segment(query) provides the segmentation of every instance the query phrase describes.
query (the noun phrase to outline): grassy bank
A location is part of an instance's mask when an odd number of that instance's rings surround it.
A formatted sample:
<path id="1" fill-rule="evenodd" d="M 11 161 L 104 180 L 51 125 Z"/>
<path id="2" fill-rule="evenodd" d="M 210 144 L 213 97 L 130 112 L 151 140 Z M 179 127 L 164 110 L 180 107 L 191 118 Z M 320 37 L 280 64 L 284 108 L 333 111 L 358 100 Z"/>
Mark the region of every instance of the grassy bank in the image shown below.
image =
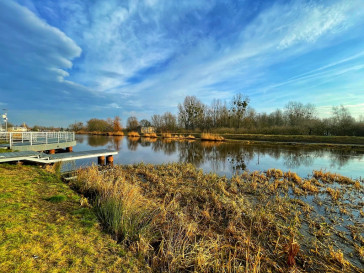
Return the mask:
<path id="1" fill-rule="evenodd" d="M 272 169 L 265 173 L 255 172 L 235 176 L 230 179 L 212 174 L 206 174 L 189 164 L 148 165 L 140 164 L 132 166 L 118 166 L 100 171 L 95 167 L 79 171 L 77 180 L 72 185 L 88 197 L 105 229 L 122 245 L 143 258 L 154 272 L 363 272 L 364 258 L 363 210 L 361 198 L 364 193 L 363 183 L 338 175 L 318 171 L 313 173 L 311 177 L 304 179 L 293 173 Z"/>
<path id="2" fill-rule="evenodd" d="M 364 137 L 344 136 L 323 136 L 301 135 L 270 135 L 248 134 L 222 134 L 226 139 L 237 140 L 246 140 L 259 141 L 282 142 L 288 142 L 311 143 L 316 143 L 337 144 L 345 144 L 364 145 Z"/>
<path id="3" fill-rule="evenodd" d="M 103 232 L 93 211 L 82 198 L 73 191 L 55 175 L 37 167 L 27 166 L 6 165 L 2 164 L 0 170 L 0 272 L 121 272 L 125 271 L 134 272 L 138 269 L 142 271 L 143 267 L 139 261 L 108 235 Z"/>
<path id="4" fill-rule="evenodd" d="M 263 142 L 282 143 L 300 143 L 304 144 L 308 143 L 317 144 L 329 144 L 352 145 L 364 145 L 364 137 L 346 136 L 324 136 L 302 135 L 275 135 L 253 134 L 231 134 L 221 133 L 216 136 L 220 136 L 226 140 L 242 140 L 247 141 L 258 142 L 265 141 Z M 197 138 L 202 138 L 203 133 L 187 133 L 189 134 L 194 136 Z"/>

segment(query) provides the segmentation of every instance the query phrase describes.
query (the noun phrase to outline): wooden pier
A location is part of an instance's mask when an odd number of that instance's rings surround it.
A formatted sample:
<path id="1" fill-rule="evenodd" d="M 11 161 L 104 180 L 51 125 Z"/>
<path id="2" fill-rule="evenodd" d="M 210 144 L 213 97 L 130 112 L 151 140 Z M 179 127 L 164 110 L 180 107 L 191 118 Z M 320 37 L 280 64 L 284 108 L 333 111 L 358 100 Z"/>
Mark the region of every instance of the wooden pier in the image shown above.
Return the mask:
<path id="1" fill-rule="evenodd" d="M 53 154 L 49 154 L 41 152 L 29 151 L 12 152 L 6 153 L 0 153 L 0 163 L 19 162 L 31 162 L 45 164 L 50 164 L 60 162 L 97 157 L 99 165 L 105 165 L 105 156 L 106 158 L 106 164 L 113 164 L 113 155 L 119 154 L 117 153 L 119 152 L 105 149 L 100 150 L 96 150 L 76 152 L 70 152 Z"/>

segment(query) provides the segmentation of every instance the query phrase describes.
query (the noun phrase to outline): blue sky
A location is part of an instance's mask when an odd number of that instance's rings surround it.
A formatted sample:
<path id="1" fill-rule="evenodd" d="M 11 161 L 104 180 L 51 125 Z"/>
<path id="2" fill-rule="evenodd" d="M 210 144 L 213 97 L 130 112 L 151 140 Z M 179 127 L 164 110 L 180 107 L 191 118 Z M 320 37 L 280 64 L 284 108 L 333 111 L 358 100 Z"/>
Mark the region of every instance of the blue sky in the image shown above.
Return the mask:
<path id="1" fill-rule="evenodd" d="M 214 98 L 229 101 L 233 95 L 240 92 L 250 97 L 250 105 L 258 111 L 270 112 L 283 107 L 291 100 L 315 104 L 322 117 L 329 115 L 332 106 L 344 104 L 354 116 L 364 115 L 364 0 L 293 1 L 225 0 L 220 1 L 202 0 L 132 0 L 128 1 L 42 0 L 0 0 L 0 108 L 9 108 L 9 121 L 19 123 L 65 126 L 75 121 L 84 121 L 93 117 L 102 118 L 120 115 L 125 123 L 128 116 L 135 115 L 140 119 L 169 111 L 176 113 L 178 104 L 188 95 L 195 95 L 208 105 Z"/>

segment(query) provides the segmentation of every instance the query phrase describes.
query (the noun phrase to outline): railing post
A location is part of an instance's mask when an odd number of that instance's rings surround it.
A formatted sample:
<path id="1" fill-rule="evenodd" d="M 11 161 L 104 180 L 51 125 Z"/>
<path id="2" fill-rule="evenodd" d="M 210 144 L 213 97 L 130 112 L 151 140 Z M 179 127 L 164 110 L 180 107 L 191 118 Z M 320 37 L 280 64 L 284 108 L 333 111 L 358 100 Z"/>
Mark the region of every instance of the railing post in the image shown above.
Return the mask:
<path id="1" fill-rule="evenodd" d="M 12 148 L 12 133 L 9 133 L 9 146 L 11 150 Z"/>
<path id="2" fill-rule="evenodd" d="M 48 133 L 46 131 L 46 144 L 48 144 Z"/>
<path id="3" fill-rule="evenodd" d="M 30 134 L 30 145 L 32 145 L 33 133 L 32 131 Z"/>
<path id="4" fill-rule="evenodd" d="M 23 131 L 21 134 L 22 134 L 22 142 L 23 144 L 24 135 Z"/>
<path id="5" fill-rule="evenodd" d="M 59 133 L 58 131 L 57 136 L 58 144 L 60 141 L 60 131 Z"/>

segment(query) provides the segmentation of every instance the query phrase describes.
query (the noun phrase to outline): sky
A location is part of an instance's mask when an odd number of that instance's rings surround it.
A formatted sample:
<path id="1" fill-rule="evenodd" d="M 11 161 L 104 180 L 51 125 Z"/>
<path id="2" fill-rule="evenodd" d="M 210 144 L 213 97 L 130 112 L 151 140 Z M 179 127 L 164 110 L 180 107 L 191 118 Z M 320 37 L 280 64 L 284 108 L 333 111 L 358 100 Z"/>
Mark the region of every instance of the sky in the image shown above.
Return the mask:
<path id="1" fill-rule="evenodd" d="M 66 126 L 76 121 L 85 121 L 91 118 L 105 118 L 120 115 L 124 124 L 129 116 L 133 115 L 141 119 L 168 111 L 177 114 L 177 106 L 185 97 L 194 95 L 204 103 L 209 105 L 214 98 L 229 102 L 235 94 L 242 93 L 250 98 L 250 106 L 259 112 L 271 112 L 278 108 L 283 108 L 290 101 L 314 104 L 322 118 L 330 115 L 332 106 L 345 105 L 354 117 L 364 114 L 364 0 L 297 0 L 291 1 L 259 0 L 107 0 L 0 0 L 0 109 L 7 109 L 9 121 L 15 124 Z"/>

